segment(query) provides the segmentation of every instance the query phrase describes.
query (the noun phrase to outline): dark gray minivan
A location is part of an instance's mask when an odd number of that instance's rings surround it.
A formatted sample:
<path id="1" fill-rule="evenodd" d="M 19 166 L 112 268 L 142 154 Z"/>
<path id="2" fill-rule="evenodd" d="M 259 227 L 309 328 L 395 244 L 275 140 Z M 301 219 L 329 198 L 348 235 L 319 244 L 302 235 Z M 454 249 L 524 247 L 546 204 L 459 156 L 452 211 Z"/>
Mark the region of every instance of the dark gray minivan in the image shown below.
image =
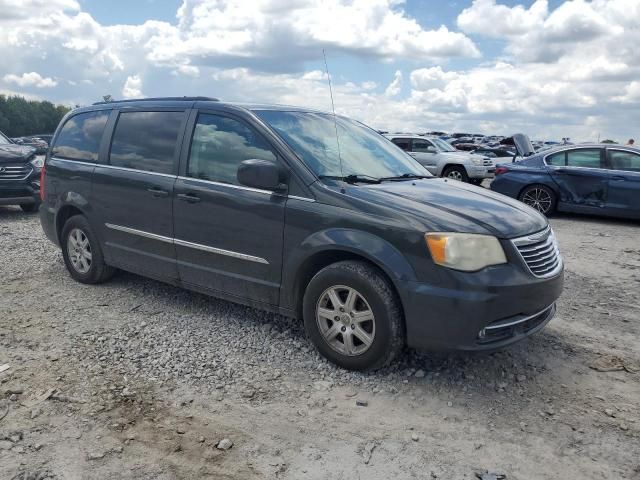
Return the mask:
<path id="1" fill-rule="evenodd" d="M 436 349 L 489 350 L 506 346 L 540 330 L 552 318 L 563 284 L 563 265 L 552 230 L 544 216 L 516 200 L 460 182 L 432 177 L 423 167 L 387 139 L 356 121 L 308 109 L 278 106 L 228 104 L 199 96 L 100 103 L 73 111 L 60 122 L 46 159 L 42 188 L 41 222 L 46 235 L 61 248 L 70 276 L 83 283 L 99 283 L 109 278 L 118 268 L 225 299 L 303 319 L 309 336 L 322 354 L 344 368 L 363 370 L 385 366 L 404 345 Z"/>

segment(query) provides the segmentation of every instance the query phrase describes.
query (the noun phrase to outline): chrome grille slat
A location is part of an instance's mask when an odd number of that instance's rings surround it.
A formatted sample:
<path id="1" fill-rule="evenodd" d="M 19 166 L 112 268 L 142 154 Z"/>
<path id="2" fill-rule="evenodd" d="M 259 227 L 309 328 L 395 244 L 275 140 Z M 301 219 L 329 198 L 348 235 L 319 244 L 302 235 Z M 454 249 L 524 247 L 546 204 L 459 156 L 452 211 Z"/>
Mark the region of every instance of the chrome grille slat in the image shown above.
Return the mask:
<path id="1" fill-rule="evenodd" d="M 530 272 L 535 276 L 541 278 L 553 276 L 561 270 L 562 266 L 562 259 L 553 232 L 549 226 L 546 230 L 530 236 L 513 239 L 512 242 L 518 251 L 522 259 Z"/>
<path id="2" fill-rule="evenodd" d="M 27 164 L 21 164 L 19 165 L 0 165 L 0 180 L 21 180 L 27 178 L 31 174 L 32 170 L 31 165 Z"/>

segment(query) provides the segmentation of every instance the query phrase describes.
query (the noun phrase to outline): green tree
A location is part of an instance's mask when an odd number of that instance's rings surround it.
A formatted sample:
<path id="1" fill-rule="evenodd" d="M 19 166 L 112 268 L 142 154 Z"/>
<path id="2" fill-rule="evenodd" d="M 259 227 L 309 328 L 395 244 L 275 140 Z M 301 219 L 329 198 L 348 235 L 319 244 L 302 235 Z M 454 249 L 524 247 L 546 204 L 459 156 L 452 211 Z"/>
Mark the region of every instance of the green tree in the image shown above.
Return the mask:
<path id="1" fill-rule="evenodd" d="M 0 95 L 0 130 L 6 135 L 10 137 L 16 137 L 37 134 L 53 133 L 61 119 L 71 109 L 62 105 L 55 105 L 48 101 L 44 101 L 28 100 L 23 97 L 17 96 L 10 96 Z"/>

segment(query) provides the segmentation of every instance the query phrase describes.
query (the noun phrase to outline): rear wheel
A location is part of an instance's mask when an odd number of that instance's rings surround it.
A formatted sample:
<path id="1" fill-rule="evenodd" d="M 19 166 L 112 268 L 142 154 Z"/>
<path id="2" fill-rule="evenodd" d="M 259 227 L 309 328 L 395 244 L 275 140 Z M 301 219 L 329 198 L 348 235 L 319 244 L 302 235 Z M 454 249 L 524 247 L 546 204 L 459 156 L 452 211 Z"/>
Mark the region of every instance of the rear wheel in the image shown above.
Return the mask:
<path id="1" fill-rule="evenodd" d="M 328 266 L 314 276 L 307 287 L 303 301 L 303 310 L 305 326 L 308 335 L 321 354 L 334 363 L 344 368 L 352 370 L 369 370 L 382 367 L 387 364 L 394 358 L 404 345 L 404 336 L 402 312 L 399 301 L 393 289 L 383 274 L 374 267 L 364 262 L 356 261 L 344 261 Z"/>
<path id="2" fill-rule="evenodd" d="M 465 182 L 468 182 L 469 180 L 467 173 L 464 167 L 460 166 L 451 166 L 446 168 L 443 174 L 443 177 Z"/>
<path id="3" fill-rule="evenodd" d="M 105 263 L 101 247 L 86 218 L 81 215 L 75 215 L 68 219 L 63 228 L 61 238 L 62 251 L 65 264 L 72 277 L 79 282 L 89 284 L 97 284 L 107 280 L 114 274 L 115 269 Z"/>
<path id="4" fill-rule="evenodd" d="M 555 192 L 551 189 L 543 185 L 532 185 L 525 188 L 521 193 L 519 197 L 520 201 L 534 208 L 545 215 L 550 215 L 555 211 L 557 199 Z"/>

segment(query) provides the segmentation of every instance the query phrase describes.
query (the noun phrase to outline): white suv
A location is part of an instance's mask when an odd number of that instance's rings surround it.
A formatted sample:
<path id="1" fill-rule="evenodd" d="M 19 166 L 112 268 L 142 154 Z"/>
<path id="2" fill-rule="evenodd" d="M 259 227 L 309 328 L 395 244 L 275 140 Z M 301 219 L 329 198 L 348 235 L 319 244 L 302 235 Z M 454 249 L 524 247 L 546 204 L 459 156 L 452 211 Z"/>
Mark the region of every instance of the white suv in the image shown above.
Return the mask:
<path id="1" fill-rule="evenodd" d="M 495 164 L 491 158 L 481 155 L 457 150 L 444 140 L 434 137 L 428 137 L 416 135 L 398 134 L 391 135 L 387 134 L 387 138 L 414 158 L 434 175 L 472 183 L 479 184 L 486 178 L 494 178 Z"/>

